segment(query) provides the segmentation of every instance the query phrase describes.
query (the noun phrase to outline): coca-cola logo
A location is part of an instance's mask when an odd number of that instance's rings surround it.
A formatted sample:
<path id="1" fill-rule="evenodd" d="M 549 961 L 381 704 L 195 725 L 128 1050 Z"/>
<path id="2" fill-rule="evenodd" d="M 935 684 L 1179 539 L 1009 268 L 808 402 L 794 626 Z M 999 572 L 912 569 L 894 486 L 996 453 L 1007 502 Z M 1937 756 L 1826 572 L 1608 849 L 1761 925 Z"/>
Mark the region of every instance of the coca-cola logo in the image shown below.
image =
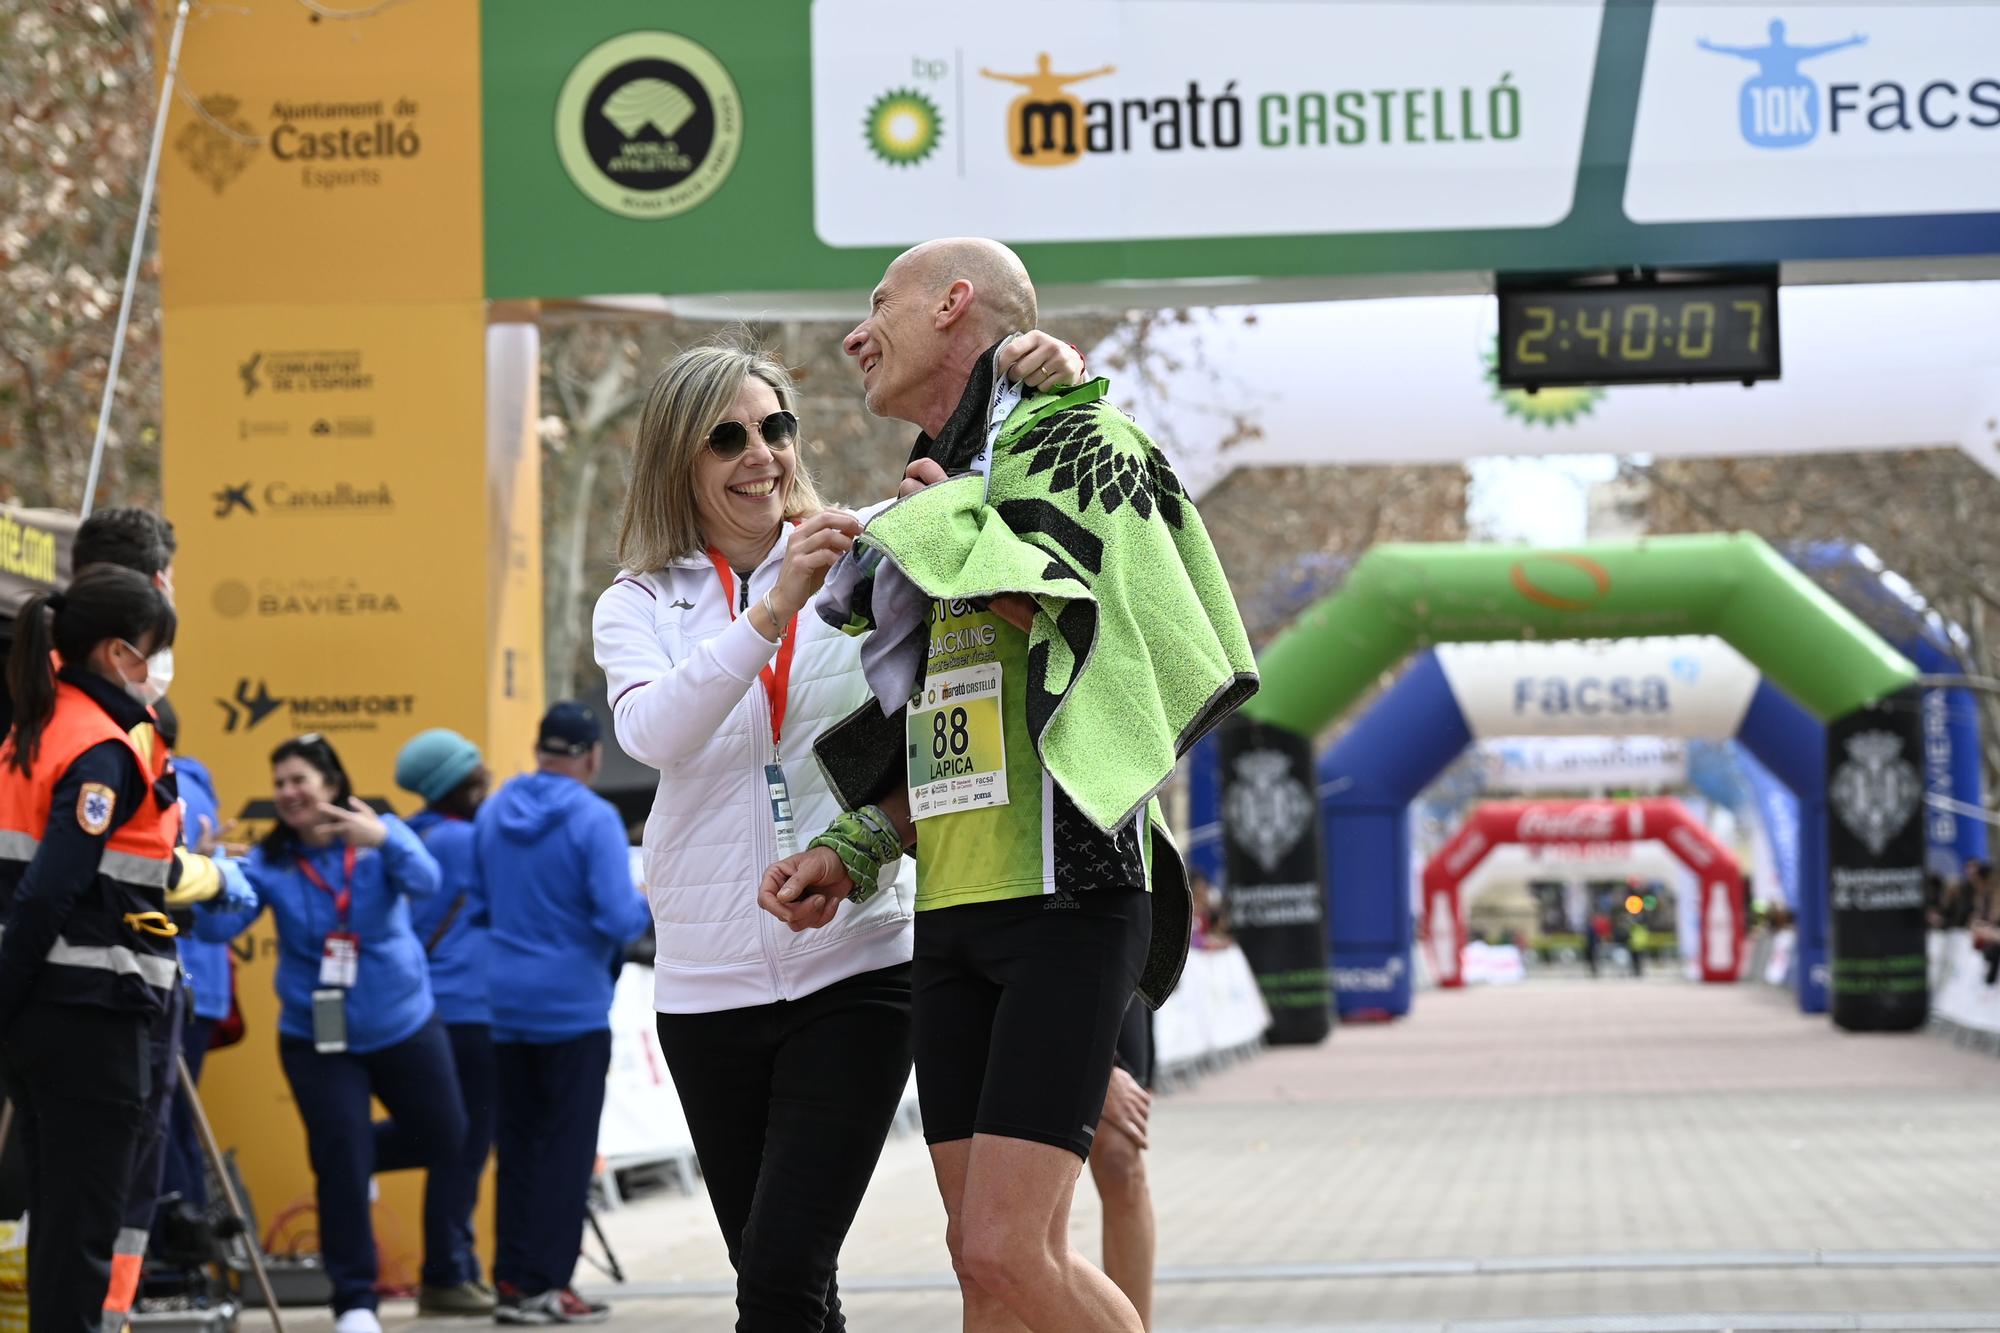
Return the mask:
<path id="1" fill-rule="evenodd" d="M 1489 849 L 1489 843 L 1484 835 L 1474 831 L 1450 854 L 1446 861 L 1446 870 L 1453 875 L 1461 875 Z"/>
<path id="2" fill-rule="evenodd" d="M 1688 829 L 1678 827 L 1670 831 L 1668 840 L 1677 852 L 1687 861 L 1698 869 L 1705 869 L 1715 860 L 1714 853 L 1701 839 Z"/>
<path id="3" fill-rule="evenodd" d="M 1522 840 L 1581 842 L 1607 842 L 1620 840 L 1619 809 L 1613 806 L 1580 806 L 1568 809 L 1530 808 L 1520 816 L 1517 826 L 1517 837 Z"/>

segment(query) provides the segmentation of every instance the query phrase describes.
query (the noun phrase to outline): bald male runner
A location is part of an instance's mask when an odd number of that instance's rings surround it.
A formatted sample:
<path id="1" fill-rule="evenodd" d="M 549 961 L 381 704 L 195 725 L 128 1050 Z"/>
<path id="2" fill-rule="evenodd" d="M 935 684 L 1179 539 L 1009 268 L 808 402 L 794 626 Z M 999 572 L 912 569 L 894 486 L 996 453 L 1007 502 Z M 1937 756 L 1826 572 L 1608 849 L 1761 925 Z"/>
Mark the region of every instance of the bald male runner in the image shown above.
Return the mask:
<path id="1" fill-rule="evenodd" d="M 933 600 L 921 690 L 948 699 L 998 697 L 1000 748 L 978 740 L 964 770 L 1004 784 L 1005 799 L 972 809 L 939 809 L 944 801 L 917 800 L 899 777 L 861 813 L 893 825 L 888 857 L 920 844 L 912 1022 L 921 1108 L 963 1297 L 965 1330 L 1142 1333 L 1142 1319 L 1116 1285 L 1069 1244 L 1072 1195 L 1099 1124 L 1121 1023 L 1143 974 L 1151 981 L 1155 901 L 1166 903 L 1162 939 L 1185 950 L 1185 881 L 1165 840 L 1150 837 L 1147 805 L 1112 833 L 1085 817 L 1043 765 L 1030 729 L 1030 628 L 1036 604 L 1016 594 L 980 601 Z M 843 342 L 862 374 L 869 410 L 923 429 L 902 490 L 906 496 L 969 468 L 985 442 L 993 405 L 992 352 L 1005 336 L 1037 326 L 1035 288 L 1014 252 L 990 240 L 956 239 L 919 245 L 893 261 L 872 296 L 869 314 Z M 1059 439 L 1121 484 L 1150 488 L 1117 522 L 1165 511 L 1199 531 L 1186 500 L 1156 452 L 1104 399 L 1102 385 L 1027 397 L 993 453 L 988 504 L 1017 515 L 1076 483 L 1026 472 L 1023 453 Z M 796 931 L 824 925 L 860 879 L 848 858 L 818 843 L 768 870 L 759 897 Z M 965 725 L 912 705 L 908 744 L 921 747 L 950 724 L 953 756 Z M 1086 491 L 1076 510 L 1085 521 L 1111 523 L 1108 487 L 1095 511 Z M 1098 540 L 1058 514 L 1064 533 L 1086 545 Z M 1174 894 L 1180 894 L 1179 942 L 1169 939 Z"/>

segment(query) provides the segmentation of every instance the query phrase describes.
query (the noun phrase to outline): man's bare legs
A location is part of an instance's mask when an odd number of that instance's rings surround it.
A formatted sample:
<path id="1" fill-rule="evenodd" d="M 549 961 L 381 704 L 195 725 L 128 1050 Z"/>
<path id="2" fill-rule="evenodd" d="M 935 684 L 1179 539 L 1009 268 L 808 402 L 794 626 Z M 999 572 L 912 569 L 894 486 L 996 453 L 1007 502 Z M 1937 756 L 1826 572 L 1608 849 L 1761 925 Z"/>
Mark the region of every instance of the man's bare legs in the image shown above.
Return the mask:
<path id="1" fill-rule="evenodd" d="M 1068 1234 L 1070 1205 L 1083 1162 L 1072 1151 L 1046 1144 L 979 1133 L 972 1138 L 932 1146 L 934 1168 L 949 1220 L 947 1238 L 965 1302 L 964 1333 L 1144 1333 L 1144 1323 L 1117 1286 L 1070 1245 Z"/>
<path id="2" fill-rule="evenodd" d="M 1089 1165 L 1102 1203 L 1103 1269 L 1135 1308 L 1144 1326 L 1151 1328 L 1156 1232 L 1143 1143 L 1114 1121 L 1113 1102 L 1109 1102 L 1092 1147 Z M 1122 1069 L 1114 1071 L 1114 1102 L 1119 1078 L 1132 1082 Z M 1143 1110 L 1138 1121 L 1142 1131 L 1145 1123 Z M 1135 1082 L 1130 1086 L 1143 1095 Z"/>

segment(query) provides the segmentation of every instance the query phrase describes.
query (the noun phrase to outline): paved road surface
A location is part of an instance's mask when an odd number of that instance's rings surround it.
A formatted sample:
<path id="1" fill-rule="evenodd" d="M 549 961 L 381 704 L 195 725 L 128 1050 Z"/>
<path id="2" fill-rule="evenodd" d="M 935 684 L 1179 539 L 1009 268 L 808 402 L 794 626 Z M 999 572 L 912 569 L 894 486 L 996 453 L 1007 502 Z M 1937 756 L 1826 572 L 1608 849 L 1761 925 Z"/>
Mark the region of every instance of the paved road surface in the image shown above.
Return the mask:
<path id="1" fill-rule="evenodd" d="M 1761 987 L 1701 987 L 1676 980 L 1576 979 L 1422 997 L 1412 1018 L 1391 1026 L 1343 1028 L 1320 1049 L 1270 1051 L 1157 1103 L 1151 1156 L 1161 1233 L 1159 1330 L 1468 1330 L 1533 1333 L 1739 1329 L 2000 1329 L 2000 1060 L 1961 1050 L 1934 1036 L 1845 1036 Z M 937 1204 L 920 1139 L 892 1139 L 843 1259 L 850 1324 L 858 1333 L 929 1333 L 959 1326 Z M 605 1223 L 633 1284 L 619 1300 L 614 1328 L 712 1330 L 733 1328 L 726 1261 L 704 1199 L 666 1194 L 626 1206 Z M 1086 1184 L 1074 1218 L 1080 1248 L 1095 1253 L 1096 1201 Z M 418 1323 L 394 1303 L 383 1312 L 391 1327 Z"/>

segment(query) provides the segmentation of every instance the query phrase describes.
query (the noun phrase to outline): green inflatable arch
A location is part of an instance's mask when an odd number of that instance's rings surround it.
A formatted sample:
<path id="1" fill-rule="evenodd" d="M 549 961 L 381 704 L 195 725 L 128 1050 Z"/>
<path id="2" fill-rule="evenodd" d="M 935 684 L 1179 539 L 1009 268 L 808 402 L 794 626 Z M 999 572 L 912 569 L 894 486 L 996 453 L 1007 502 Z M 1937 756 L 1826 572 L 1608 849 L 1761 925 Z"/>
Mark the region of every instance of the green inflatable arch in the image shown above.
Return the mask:
<path id="1" fill-rule="evenodd" d="M 1727 640 L 1776 684 L 1825 721 L 1861 708 L 1915 682 L 1917 668 L 1753 534 L 1716 534 L 1588 544 L 1559 550 L 1460 544 L 1385 544 L 1367 551 L 1339 591 L 1313 605 L 1260 655 L 1261 688 L 1244 709 L 1254 719 L 1314 737 L 1412 650 L 1438 643 L 1524 638 L 1563 639 L 1712 634 Z"/>

